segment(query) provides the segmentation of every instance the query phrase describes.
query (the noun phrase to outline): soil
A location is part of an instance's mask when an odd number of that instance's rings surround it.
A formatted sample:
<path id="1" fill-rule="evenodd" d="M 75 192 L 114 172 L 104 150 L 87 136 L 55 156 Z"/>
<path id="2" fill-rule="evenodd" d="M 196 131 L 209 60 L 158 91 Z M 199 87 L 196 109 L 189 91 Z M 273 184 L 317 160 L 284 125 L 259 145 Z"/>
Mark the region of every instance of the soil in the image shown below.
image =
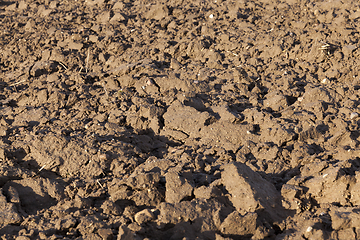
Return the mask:
<path id="1" fill-rule="evenodd" d="M 0 235 L 2 239 L 115 239 L 122 240 L 157 239 L 360 239 L 360 124 L 359 111 L 360 82 L 359 69 L 360 5 L 358 1 L 260 0 L 194 0 L 190 1 L 170 0 L 98 0 L 38 1 L 23 0 L 0 2 L 0 219 Z"/>

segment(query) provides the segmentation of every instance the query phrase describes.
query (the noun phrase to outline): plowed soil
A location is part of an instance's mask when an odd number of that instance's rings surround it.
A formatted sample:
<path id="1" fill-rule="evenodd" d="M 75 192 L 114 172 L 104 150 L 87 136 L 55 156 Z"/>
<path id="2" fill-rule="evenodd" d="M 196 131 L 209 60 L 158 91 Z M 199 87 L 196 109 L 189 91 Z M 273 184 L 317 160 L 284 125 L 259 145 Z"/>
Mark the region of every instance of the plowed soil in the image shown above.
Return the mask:
<path id="1" fill-rule="evenodd" d="M 360 239 L 360 112 L 359 108 L 360 82 L 359 69 L 360 5 L 358 1 L 260 0 L 159 0 L 54 0 L 0 1 L 0 235 L 2 239 L 109 239 L 127 240 L 152 239 Z"/>

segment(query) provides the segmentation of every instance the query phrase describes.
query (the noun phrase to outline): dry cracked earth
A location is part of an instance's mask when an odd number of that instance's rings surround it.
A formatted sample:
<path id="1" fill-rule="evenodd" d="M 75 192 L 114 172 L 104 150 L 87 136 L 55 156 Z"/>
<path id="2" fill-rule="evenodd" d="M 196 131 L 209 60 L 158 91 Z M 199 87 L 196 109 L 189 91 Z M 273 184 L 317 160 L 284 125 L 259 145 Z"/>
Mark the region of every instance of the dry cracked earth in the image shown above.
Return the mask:
<path id="1" fill-rule="evenodd" d="M 30 240 L 35 239 L 116 239 L 120 240 L 157 239 L 175 240 L 208 239 L 360 239 L 360 112 L 359 108 L 360 82 L 359 70 L 360 4 L 354 0 L 275 0 L 159 0 L 56 0 L 18 1 L 2 0 L 0 7 L 0 239 Z"/>

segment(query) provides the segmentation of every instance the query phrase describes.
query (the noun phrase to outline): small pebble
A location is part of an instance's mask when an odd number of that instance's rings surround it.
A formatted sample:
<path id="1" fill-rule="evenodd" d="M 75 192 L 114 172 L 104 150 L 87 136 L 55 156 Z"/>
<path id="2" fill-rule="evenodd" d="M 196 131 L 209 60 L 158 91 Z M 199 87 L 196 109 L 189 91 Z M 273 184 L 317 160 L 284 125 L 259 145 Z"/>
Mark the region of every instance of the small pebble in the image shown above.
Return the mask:
<path id="1" fill-rule="evenodd" d="M 108 158 L 107 154 L 100 154 L 99 157 L 100 160 L 104 160 L 103 161 L 108 159 Z"/>
<path id="2" fill-rule="evenodd" d="M 352 119 L 356 118 L 360 115 L 358 113 L 354 112 L 352 114 L 351 112 L 350 119 Z"/>
<path id="3" fill-rule="evenodd" d="M 325 78 L 320 82 L 324 84 L 325 84 L 329 82 L 330 81 L 326 78 Z"/>
<path id="4" fill-rule="evenodd" d="M 150 209 L 145 209 L 135 214 L 134 219 L 138 224 L 142 224 L 146 222 L 151 221 L 153 218 L 154 220 L 154 215 Z"/>

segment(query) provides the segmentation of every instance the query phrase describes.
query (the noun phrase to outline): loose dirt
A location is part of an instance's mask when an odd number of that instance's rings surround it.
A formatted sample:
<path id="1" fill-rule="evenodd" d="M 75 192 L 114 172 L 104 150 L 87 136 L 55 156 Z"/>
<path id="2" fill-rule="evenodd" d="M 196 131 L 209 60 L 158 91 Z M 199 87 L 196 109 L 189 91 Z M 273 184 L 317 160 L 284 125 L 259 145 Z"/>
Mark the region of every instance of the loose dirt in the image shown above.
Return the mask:
<path id="1" fill-rule="evenodd" d="M 23 0 L 0 2 L 0 236 L 4 239 L 117 239 L 121 240 L 152 239 L 360 239 L 360 137 L 359 98 L 360 92 L 359 57 L 360 5 L 358 1 L 258 0 L 197 0 L 187 1 L 121 0 L 36 1 Z"/>

